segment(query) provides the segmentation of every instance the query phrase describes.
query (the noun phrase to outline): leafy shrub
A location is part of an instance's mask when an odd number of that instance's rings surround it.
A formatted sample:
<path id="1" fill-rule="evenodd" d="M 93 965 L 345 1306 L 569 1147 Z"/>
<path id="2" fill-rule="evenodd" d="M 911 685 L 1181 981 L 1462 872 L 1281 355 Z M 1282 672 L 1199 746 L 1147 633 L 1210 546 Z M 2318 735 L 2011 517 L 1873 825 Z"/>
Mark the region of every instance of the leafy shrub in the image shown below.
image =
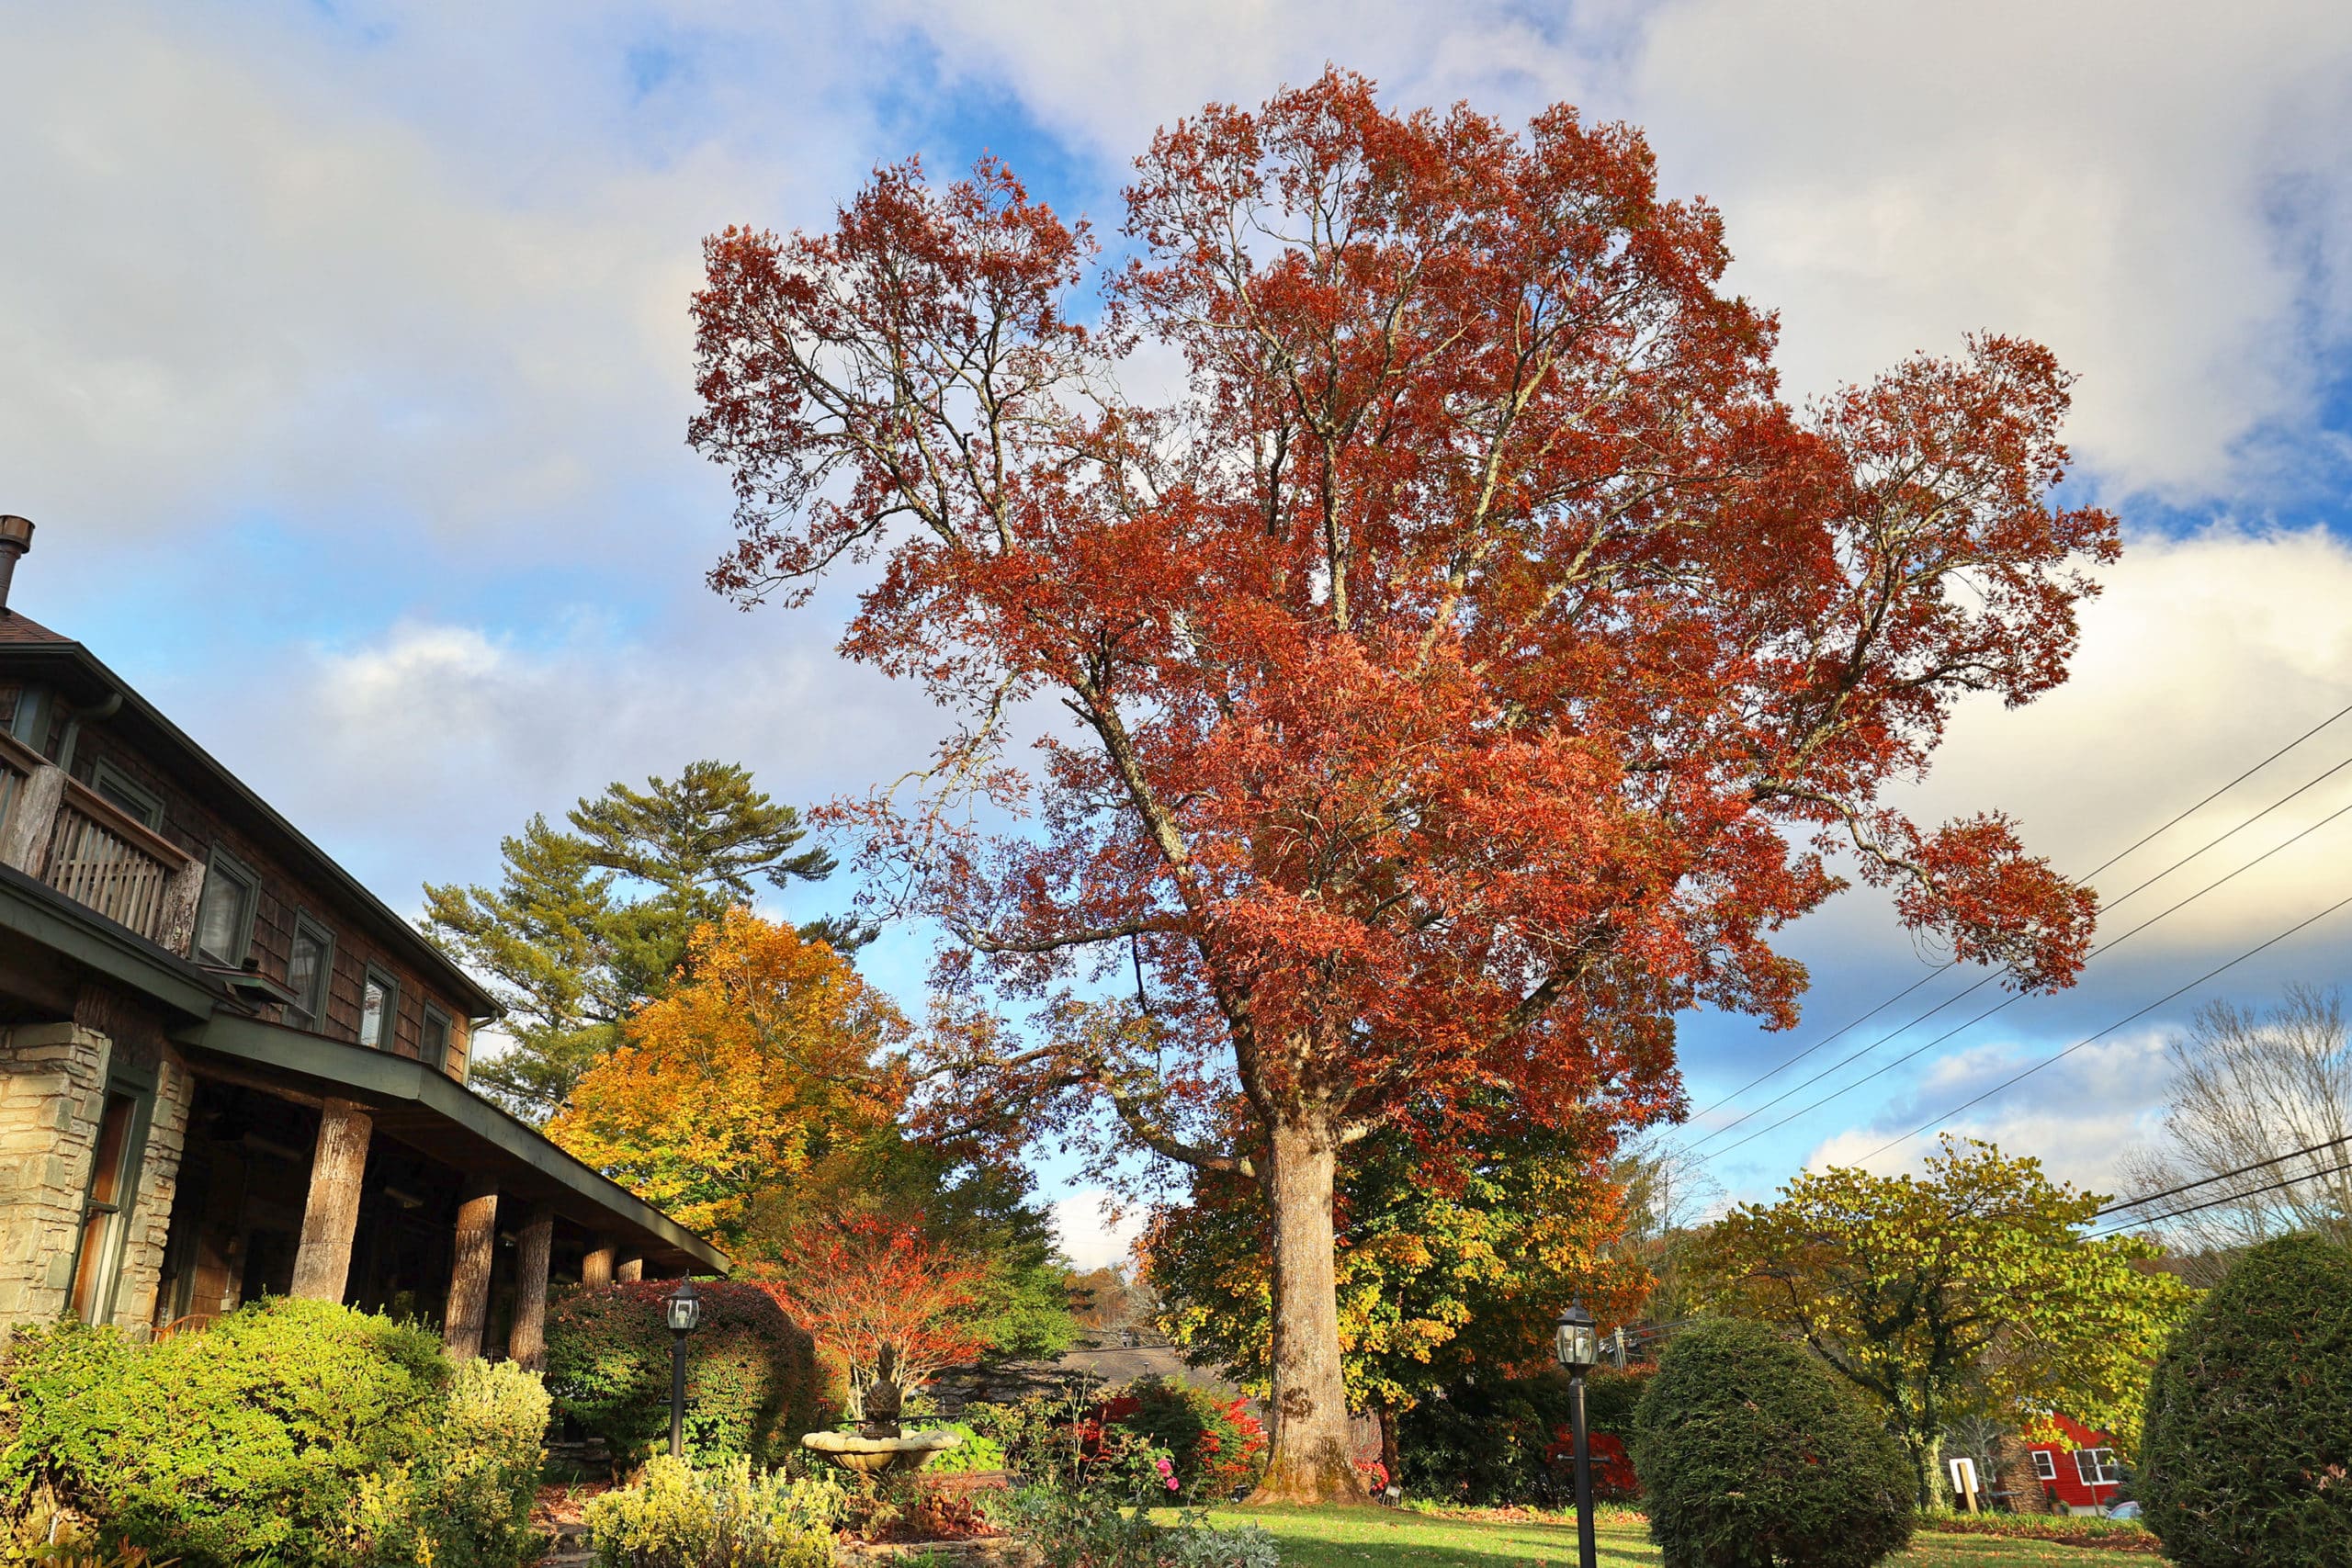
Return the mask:
<path id="1" fill-rule="evenodd" d="M 817 1424 L 817 1381 L 812 1342 L 760 1287 L 733 1281 L 702 1281 L 695 1288 L 704 1303 L 700 1324 L 688 1337 L 685 1436 L 689 1452 L 705 1461 L 742 1457 L 762 1464 L 781 1462 L 799 1435 Z M 675 1290 L 675 1281 L 623 1281 L 602 1286 L 574 1286 L 558 1293 L 548 1313 L 548 1384 L 560 1411 L 607 1444 L 616 1464 L 633 1463 L 667 1439 L 673 1336 L 665 1325 L 662 1300 Z"/>
<path id="2" fill-rule="evenodd" d="M 96 1521 L 105 1534 L 201 1568 L 266 1560 L 289 1565 L 337 1563 L 349 1551 L 346 1527 L 366 1478 L 394 1470 L 429 1448 L 453 1369 L 429 1331 L 329 1303 L 277 1298 L 219 1319 L 208 1331 L 133 1347 L 108 1329 L 71 1326 L 19 1334 L 7 1348 L 6 1374 L 15 1430 L 0 1463 L 0 1485 L 15 1502 L 41 1482 Z"/>
<path id="3" fill-rule="evenodd" d="M 2222 1563 L 2352 1562 L 2352 1252 L 2318 1236 L 2297 1235 L 2264 1244 L 2245 1253 L 2177 1332 L 2154 1370 L 2147 1404 L 2139 1487 L 2146 1521 L 2180 1568 Z"/>
<path id="4" fill-rule="evenodd" d="M 599 1495 L 583 1513 L 600 1568 L 828 1568 L 833 1559 L 833 1526 L 842 1510 L 843 1494 L 837 1483 L 820 1475 L 795 1481 L 779 1472 L 759 1472 L 741 1456 L 703 1472 L 664 1454 L 650 1461 L 633 1485 Z"/>
<path id="5" fill-rule="evenodd" d="M 1238 1487 L 1254 1483 L 1262 1470 L 1266 1433 L 1240 1398 L 1222 1399 L 1210 1391 L 1180 1380 L 1148 1376 L 1105 1407 L 1105 1418 L 1142 1437 L 1171 1460 L 1179 1495 L 1187 1502 L 1223 1501 Z"/>
<path id="6" fill-rule="evenodd" d="M 423 1453 L 386 1472 L 363 1480 L 351 1529 L 358 1562 L 388 1568 L 429 1562 L 435 1568 L 509 1568 L 526 1560 L 537 1541 L 528 1523 L 539 1476 L 551 1402 L 538 1375 L 511 1364 L 468 1360 L 458 1367 L 447 1394 L 446 1409 Z"/>
<path id="7" fill-rule="evenodd" d="M 1572 1498 L 1571 1382 L 1565 1371 L 1553 1370 L 1526 1377 L 1459 1383 L 1443 1397 L 1425 1400 L 1399 1416 L 1400 1474 L 1393 1478 L 1410 1494 L 1481 1506 L 1556 1506 Z M 1632 1434 L 1634 1411 L 1650 1374 L 1647 1368 L 1623 1371 L 1604 1368 L 1587 1374 L 1587 1417 L 1596 1461 L 1610 1449 L 1603 1437 L 1623 1442 Z M 1638 1493 L 1629 1463 L 1595 1470 L 1596 1495 L 1622 1500 Z"/>
<path id="8" fill-rule="evenodd" d="M 1644 1483 L 1651 1534 L 1670 1568 L 1863 1568 L 1902 1549 L 1912 1534 L 1915 1478 L 1902 1449 L 1872 1414 L 1807 1351 L 1754 1323 L 1724 1321 L 1702 1325 L 1669 1346 L 1636 1409 L 1633 1460 Z"/>
<path id="9" fill-rule="evenodd" d="M 1281 1559 L 1274 1539 L 1257 1526 L 1226 1529 L 1210 1527 L 1204 1513 L 1187 1509 L 1171 1525 L 1143 1510 L 1126 1511 L 1115 1499 L 1100 1493 L 1069 1492 L 1041 1485 L 999 1495 L 990 1505 L 1000 1523 L 1034 1544 L 1043 1568 L 1278 1568 Z"/>
<path id="10" fill-rule="evenodd" d="M 953 1474 L 1002 1470 L 1008 1467 L 1006 1450 L 995 1438 L 977 1431 L 972 1426 L 960 1422 L 924 1421 L 922 1429 L 957 1432 L 962 1441 L 955 1448 L 937 1453 L 926 1464 L 924 1473 Z"/>

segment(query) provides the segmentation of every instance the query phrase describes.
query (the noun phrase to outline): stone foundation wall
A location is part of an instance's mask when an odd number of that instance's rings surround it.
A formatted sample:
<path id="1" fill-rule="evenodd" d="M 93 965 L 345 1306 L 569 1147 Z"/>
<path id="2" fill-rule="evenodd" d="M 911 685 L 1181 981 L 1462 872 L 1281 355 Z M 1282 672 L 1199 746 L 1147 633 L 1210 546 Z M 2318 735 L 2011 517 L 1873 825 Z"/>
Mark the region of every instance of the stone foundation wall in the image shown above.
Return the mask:
<path id="1" fill-rule="evenodd" d="M 112 1322 L 130 1332 L 143 1333 L 153 1324 L 194 1082 L 154 1020 L 116 998 L 85 993 L 78 1021 L 17 1026 L 0 1032 L 0 1328 L 56 1319 L 66 1311 L 91 1164 L 110 1077 L 153 1082 L 153 1098 L 114 1297 Z"/>
<path id="2" fill-rule="evenodd" d="M 17 1025 L 0 1033 L 0 1326 L 55 1319 L 65 1308 L 95 1140 L 101 1117 L 112 1045 L 107 1034 L 72 1023 Z"/>

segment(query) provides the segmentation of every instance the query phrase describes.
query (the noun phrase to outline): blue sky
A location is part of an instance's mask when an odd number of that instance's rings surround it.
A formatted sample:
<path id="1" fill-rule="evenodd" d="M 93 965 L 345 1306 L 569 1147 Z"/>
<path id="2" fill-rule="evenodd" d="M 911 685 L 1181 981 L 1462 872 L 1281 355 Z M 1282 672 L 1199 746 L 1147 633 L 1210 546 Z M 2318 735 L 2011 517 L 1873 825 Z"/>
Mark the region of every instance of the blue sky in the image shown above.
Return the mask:
<path id="1" fill-rule="evenodd" d="M 1250 100 L 1334 61 L 1372 73 L 1399 104 L 1472 101 L 1515 118 L 1559 98 L 1646 127 L 1669 190 L 1710 196 L 1725 212 L 1739 288 L 1782 311 L 1789 386 L 1809 393 L 1988 326 L 2042 337 L 2079 373 L 2076 487 L 2122 513 L 2132 535 L 2069 688 L 2023 713 L 1965 712 L 1919 805 L 1932 814 L 2004 805 L 2062 865 L 2086 869 L 2352 697 L 2352 554 L 2343 529 L 2352 416 L 2343 356 L 2352 320 L 2352 12 L 2339 6 L 1732 4 L 1532 6 L 1178 0 L 1131 7 L 1005 0 L 834 7 L 677 3 L 51 5 L 0 3 L 0 51 L 15 85 L 0 180 L 0 504 L 40 524 L 17 603 L 89 643 L 401 908 L 423 880 L 488 876 L 502 831 L 604 784 L 710 755 L 744 759 L 780 797 L 808 802 L 902 771 L 933 732 L 924 703 L 830 653 L 842 602 L 745 617 L 708 595 L 700 575 L 728 538 L 725 489 L 683 446 L 691 397 L 685 310 L 700 236 L 725 223 L 816 224 L 874 163 L 917 152 L 943 170 L 992 150 L 1058 205 L 1112 218 L 1123 164 L 1154 126 L 1212 97 Z M 2321 829 L 2096 963 L 2075 992 L 2023 1002 L 1713 1165 L 1731 1193 L 1759 1194 L 1807 1160 L 1855 1156 L 2352 891 L 2352 822 Z M 2352 947 L 2350 910 L 1971 1112 L 1963 1123 L 2093 1182 L 2155 1129 L 2162 1030 L 2210 993 L 2259 998 L 2291 978 L 2336 979 Z M 1932 969 L 1867 897 L 1849 898 L 1790 933 L 1816 976 L 1804 1026 L 1787 1037 L 1702 1017 L 1683 1029 L 1694 1101 L 1703 1106 Z M 2100 879 L 2117 892 L 2352 753 L 2347 720 Z M 2352 802 L 2348 769 L 2119 909 L 2117 931 Z M 927 937 L 894 932 L 867 965 L 909 1000 L 919 996 Z M 1744 1134 L 1941 1032 L 1951 1011 L 1738 1131 Z M 1939 980 L 1806 1065 L 1835 1060 L 1965 982 Z M 1067 1211 L 1074 1248 L 1104 1246 L 1090 1199 Z"/>

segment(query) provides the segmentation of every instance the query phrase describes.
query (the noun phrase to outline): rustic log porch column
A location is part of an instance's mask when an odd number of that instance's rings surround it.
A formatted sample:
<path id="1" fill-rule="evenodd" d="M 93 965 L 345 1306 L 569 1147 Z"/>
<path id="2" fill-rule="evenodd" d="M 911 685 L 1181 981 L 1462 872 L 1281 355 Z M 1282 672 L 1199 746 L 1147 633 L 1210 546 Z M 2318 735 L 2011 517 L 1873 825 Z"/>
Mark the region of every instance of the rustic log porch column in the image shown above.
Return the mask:
<path id="1" fill-rule="evenodd" d="M 324 1101 L 315 1144 L 301 1233 L 289 1292 L 294 1297 L 341 1303 L 345 1296 L 360 1201 L 361 1184 L 372 1134 L 372 1116 L 349 1100 L 330 1098 Z"/>
<path id="2" fill-rule="evenodd" d="M 498 1196 L 495 1182 L 486 1177 L 469 1177 L 462 1194 L 457 1220 L 452 1276 L 445 1318 L 444 1340 L 449 1355 L 459 1359 L 481 1355 L 487 1316 L 495 1240 L 495 1222 Z"/>
<path id="3" fill-rule="evenodd" d="M 614 1281 L 617 1244 L 609 1236 L 598 1236 L 597 1245 L 584 1255 L 582 1267 L 582 1282 L 588 1286 L 608 1285 Z"/>
<path id="4" fill-rule="evenodd" d="M 629 1258 L 621 1262 L 617 1270 L 617 1277 L 620 1280 L 632 1282 L 641 1280 L 644 1276 L 644 1265 L 642 1258 Z"/>
<path id="5" fill-rule="evenodd" d="M 554 1214 L 547 1204 L 531 1205 L 518 1238 L 514 1314 L 508 1344 L 508 1358 L 528 1371 L 543 1370 L 545 1359 L 545 1312 L 547 1304 Z"/>

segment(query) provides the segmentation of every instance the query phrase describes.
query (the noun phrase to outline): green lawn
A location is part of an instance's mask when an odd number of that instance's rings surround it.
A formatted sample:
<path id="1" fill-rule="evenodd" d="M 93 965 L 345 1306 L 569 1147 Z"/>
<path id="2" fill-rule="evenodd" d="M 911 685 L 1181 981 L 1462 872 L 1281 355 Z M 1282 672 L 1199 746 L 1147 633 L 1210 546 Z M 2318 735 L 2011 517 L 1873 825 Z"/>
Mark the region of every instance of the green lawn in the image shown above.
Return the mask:
<path id="1" fill-rule="evenodd" d="M 1311 1568 L 1498 1568 L 1506 1563 L 1534 1568 L 1576 1568 L 1577 1539 L 1573 1524 L 1438 1518 L 1398 1510 L 1355 1508 L 1310 1509 L 1234 1509 L 1221 1511 L 1218 1522 L 1259 1524 L 1281 1539 L 1285 1563 Z M 1893 1561 L 1901 1568 L 2037 1568 L 2045 1564 L 2067 1564 L 2074 1568 L 2163 1568 L 2159 1558 L 2049 1543 L 1922 1532 L 1910 1551 Z M 1659 1560 L 1641 1524 L 1604 1520 L 1600 1527 L 1598 1560 L 1604 1568 L 1654 1568 Z"/>

